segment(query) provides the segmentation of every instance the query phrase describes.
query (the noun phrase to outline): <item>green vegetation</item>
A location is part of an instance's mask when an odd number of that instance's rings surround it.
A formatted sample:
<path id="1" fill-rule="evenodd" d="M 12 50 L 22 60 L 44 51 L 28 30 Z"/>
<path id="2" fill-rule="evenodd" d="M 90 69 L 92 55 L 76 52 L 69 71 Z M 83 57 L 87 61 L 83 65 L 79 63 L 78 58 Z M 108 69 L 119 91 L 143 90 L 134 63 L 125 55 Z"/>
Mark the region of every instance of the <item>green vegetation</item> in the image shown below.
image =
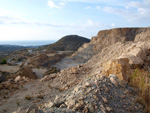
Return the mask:
<path id="1" fill-rule="evenodd" d="M 4 58 L 0 63 L 1 64 L 7 64 L 7 62 Z"/>
<path id="2" fill-rule="evenodd" d="M 25 57 L 21 57 L 16 60 L 19 62 L 20 62 L 24 60 L 25 59 L 27 58 Z"/>
<path id="3" fill-rule="evenodd" d="M 135 70 L 130 77 L 129 84 L 132 86 L 136 87 L 138 89 L 138 93 L 137 102 L 145 106 L 145 113 L 149 113 L 150 109 L 150 73 L 144 70 L 139 69 L 135 69 Z"/>

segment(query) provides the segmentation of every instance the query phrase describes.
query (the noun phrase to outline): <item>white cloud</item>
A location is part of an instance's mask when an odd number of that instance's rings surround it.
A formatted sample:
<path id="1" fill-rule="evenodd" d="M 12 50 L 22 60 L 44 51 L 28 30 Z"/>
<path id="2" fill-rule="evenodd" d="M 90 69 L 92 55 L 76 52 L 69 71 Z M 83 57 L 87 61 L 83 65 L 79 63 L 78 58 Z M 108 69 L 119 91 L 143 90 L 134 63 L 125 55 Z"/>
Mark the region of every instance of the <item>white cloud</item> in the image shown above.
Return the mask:
<path id="1" fill-rule="evenodd" d="M 65 3 L 63 2 L 58 3 L 61 5 L 59 6 L 65 6 Z"/>
<path id="2" fill-rule="evenodd" d="M 92 7 L 91 6 L 87 6 L 87 7 L 84 8 L 86 9 L 91 9 Z"/>
<path id="3" fill-rule="evenodd" d="M 83 25 L 83 23 L 78 25 L 81 25 L 77 27 L 87 30 L 97 31 L 103 29 L 107 29 L 112 28 L 116 26 L 114 23 L 110 24 L 106 24 L 96 21 L 94 21 L 90 19 L 88 19 Z"/>
<path id="4" fill-rule="evenodd" d="M 143 0 L 142 2 L 136 1 L 130 1 L 130 2 L 125 4 L 125 6 L 124 6 L 120 8 L 121 7 L 106 6 L 102 8 L 103 10 L 104 11 L 110 13 L 119 15 L 123 17 L 127 20 L 131 22 L 134 22 L 140 20 L 146 19 L 150 19 L 150 0 Z"/>
<path id="5" fill-rule="evenodd" d="M 28 20 L 21 18 L 14 17 L 8 16 L 0 16 L 0 24 L 3 25 L 8 25 L 13 24 L 20 25 L 24 24 L 25 25 L 32 25 L 43 26 L 54 27 L 55 28 L 60 27 L 64 27 L 67 25 L 63 24 L 53 24 L 55 23 L 52 24 L 48 22 L 43 22 L 39 21 L 41 22 L 32 20 Z"/>
<path id="6" fill-rule="evenodd" d="M 88 19 L 87 21 L 87 25 L 90 26 L 96 25 L 95 24 L 92 20 Z"/>
<path id="7" fill-rule="evenodd" d="M 53 1 L 49 1 L 48 4 L 50 8 L 59 8 L 59 6 L 56 6 L 54 2 Z"/>
<path id="8" fill-rule="evenodd" d="M 0 20 L 4 19 L 3 20 L 3 24 L 1 25 L 0 26 L 0 36 L 5 38 L 5 40 L 19 40 L 21 36 L 22 38 L 20 39 L 25 40 L 34 40 L 41 39 L 41 37 L 46 37 L 43 39 L 52 40 L 57 40 L 63 36 L 70 34 L 76 34 L 90 38 L 93 36 L 95 36 L 99 30 L 112 28 L 114 26 L 112 25 L 106 24 L 88 19 L 85 21 L 78 21 L 73 23 L 63 24 L 60 23 L 54 24 L 43 22 L 31 21 L 23 19 L 18 18 L 6 17 L 2 17 L 1 15 Z M 19 24 L 19 26 L 16 25 L 12 25 L 15 24 Z M 9 24 L 12 24 L 11 27 Z M 0 39 L 0 40 L 4 40 L 4 39 Z M 54 36 L 55 38 L 55 39 L 53 38 Z M 20 25 L 23 24 L 25 25 Z"/>
<path id="9" fill-rule="evenodd" d="M 50 8 L 61 8 L 65 6 L 65 3 L 63 2 L 57 3 L 57 4 L 52 1 L 48 1 L 48 4 Z"/>
<path id="10" fill-rule="evenodd" d="M 100 6 L 96 6 L 96 9 L 100 10 L 102 8 Z"/>
<path id="11" fill-rule="evenodd" d="M 113 28 L 116 27 L 116 26 L 113 22 L 111 25 Z"/>
<path id="12" fill-rule="evenodd" d="M 146 12 L 147 11 L 143 8 L 138 8 L 138 10 L 139 14 L 144 15 Z"/>

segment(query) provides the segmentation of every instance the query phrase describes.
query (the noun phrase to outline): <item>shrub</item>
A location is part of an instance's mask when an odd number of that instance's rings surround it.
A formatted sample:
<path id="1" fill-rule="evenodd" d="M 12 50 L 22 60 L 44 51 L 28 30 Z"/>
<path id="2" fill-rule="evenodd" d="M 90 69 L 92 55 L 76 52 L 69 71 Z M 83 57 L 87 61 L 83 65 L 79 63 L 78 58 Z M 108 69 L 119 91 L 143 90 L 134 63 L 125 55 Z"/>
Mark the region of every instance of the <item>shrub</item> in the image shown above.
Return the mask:
<path id="1" fill-rule="evenodd" d="M 7 64 L 7 61 L 4 59 L 3 59 L 0 64 Z"/>
<path id="2" fill-rule="evenodd" d="M 150 75 L 149 77 L 150 73 L 144 70 L 140 69 L 135 69 L 135 70 L 130 77 L 129 84 L 132 86 L 136 87 L 138 90 L 138 94 L 137 99 L 136 99 L 138 103 L 143 104 L 145 107 L 145 113 L 146 113 L 150 112 Z"/>

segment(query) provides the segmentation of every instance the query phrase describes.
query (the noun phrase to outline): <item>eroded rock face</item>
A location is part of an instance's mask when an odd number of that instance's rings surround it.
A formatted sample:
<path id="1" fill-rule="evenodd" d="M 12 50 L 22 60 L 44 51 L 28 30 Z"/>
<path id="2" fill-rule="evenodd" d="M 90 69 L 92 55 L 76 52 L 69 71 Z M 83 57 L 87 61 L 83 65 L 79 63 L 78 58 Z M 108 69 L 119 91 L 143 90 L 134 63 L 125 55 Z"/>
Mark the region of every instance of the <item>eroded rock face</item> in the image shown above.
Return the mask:
<path id="1" fill-rule="evenodd" d="M 81 48 L 80 46 L 79 50 L 72 55 L 73 57 L 72 58 L 77 61 L 80 62 L 87 62 L 91 57 L 92 59 L 93 53 L 94 55 L 93 44 L 89 44 L 88 43 L 84 44 Z"/>
<path id="2" fill-rule="evenodd" d="M 119 42 L 123 43 L 129 41 L 137 41 L 135 42 L 140 41 L 149 40 L 150 34 L 150 28 L 117 28 L 115 29 L 99 31 L 97 35 L 98 36 L 93 37 L 90 43 L 85 46 L 84 46 L 80 48 L 79 49 L 74 55 L 73 53 L 73 58 L 81 62 L 86 62 L 94 56 L 92 55 L 98 54 L 96 53 L 101 52 L 102 49 L 109 46 L 114 44 L 118 42 Z"/>

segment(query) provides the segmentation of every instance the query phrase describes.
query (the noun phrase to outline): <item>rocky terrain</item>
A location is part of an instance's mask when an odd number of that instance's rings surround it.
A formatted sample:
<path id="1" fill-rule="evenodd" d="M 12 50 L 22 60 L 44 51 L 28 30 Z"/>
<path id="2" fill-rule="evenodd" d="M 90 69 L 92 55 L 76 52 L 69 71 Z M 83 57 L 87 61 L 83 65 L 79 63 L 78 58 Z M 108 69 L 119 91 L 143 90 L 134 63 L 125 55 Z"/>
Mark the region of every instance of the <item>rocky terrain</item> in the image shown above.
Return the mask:
<path id="1" fill-rule="evenodd" d="M 3 77 L 0 77 L 0 80 L 3 81 L 14 78 L 18 76 L 23 76 L 27 77 L 31 79 L 36 78 L 41 78 L 49 73 L 55 73 L 59 71 L 60 67 L 58 66 L 56 65 L 57 68 L 54 67 L 56 63 L 60 62 L 62 60 L 66 57 L 72 55 L 74 51 L 78 49 L 83 43 L 89 42 L 89 39 L 84 38 L 76 35 L 70 35 L 64 37 L 58 41 L 56 43 L 41 47 L 39 49 L 27 48 L 27 47 L 22 49 L 11 52 L 9 55 L 0 55 L 0 70 L 4 73 L 6 72 L 10 74 L 7 74 L 7 76 Z M 9 47 L 8 50 L 12 47 L 12 50 L 19 49 L 18 46 L 8 46 Z M 67 66 L 61 66 L 63 69 L 69 66 L 70 65 L 68 62 Z M 71 45 L 67 45 L 68 42 Z M 52 48 L 46 48 L 50 46 Z M 7 49 L 6 47 L 4 50 Z M 75 61 L 72 62 L 75 63 Z M 78 40 L 80 39 L 81 41 Z"/>
<path id="2" fill-rule="evenodd" d="M 109 46 L 114 44 L 118 42 L 122 42 L 122 43 L 130 41 L 149 40 L 150 36 L 149 38 L 150 28 L 117 28 L 115 29 L 99 31 L 97 35 L 98 36 L 92 37 L 92 38 L 90 42 L 91 43 L 85 44 L 81 47 L 78 50 L 73 56 L 73 58 L 77 60 L 77 61 L 84 62 L 88 61 L 88 60 L 93 57 L 92 56 L 102 51 L 102 49 Z"/>
<path id="3" fill-rule="evenodd" d="M 89 44 L 85 44 L 74 54 L 72 58 L 76 60 L 80 61 L 80 63 L 87 61 L 87 62 L 74 67 L 67 68 L 52 74 L 47 75 L 40 79 L 32 79 L 24 75 L 22 77 L 20 73 L 12 79 L 7 81 L 0 84 L 0 112 L 5 113 L 67 113 L 65 112 L 72 113 L 133 113 L 150 113 L 150 93 L 149 89 L 145 94 L 147 94 L 145 104 L 137 101 L 138 92 L 137 88 L 130 85 L 131 77 L 132 74 L 135 70 L 137 68 L 143 69 L 145 72 L 149 72 L 150 66 L 150 28 L 121 28 L 119 29 L 111 29 L 113 30 L 100 31 L 97 36 L 92 38 L 91 42 Z M 144 88 L 150 88 L 149 76 L 144 82 L 148 85 Z M 61 60 L 61 65 L 63 62 Z M 142 86 L 144 84 L 142 81 Z M 144 111 L 145 107 L 147 109 Z"/>

